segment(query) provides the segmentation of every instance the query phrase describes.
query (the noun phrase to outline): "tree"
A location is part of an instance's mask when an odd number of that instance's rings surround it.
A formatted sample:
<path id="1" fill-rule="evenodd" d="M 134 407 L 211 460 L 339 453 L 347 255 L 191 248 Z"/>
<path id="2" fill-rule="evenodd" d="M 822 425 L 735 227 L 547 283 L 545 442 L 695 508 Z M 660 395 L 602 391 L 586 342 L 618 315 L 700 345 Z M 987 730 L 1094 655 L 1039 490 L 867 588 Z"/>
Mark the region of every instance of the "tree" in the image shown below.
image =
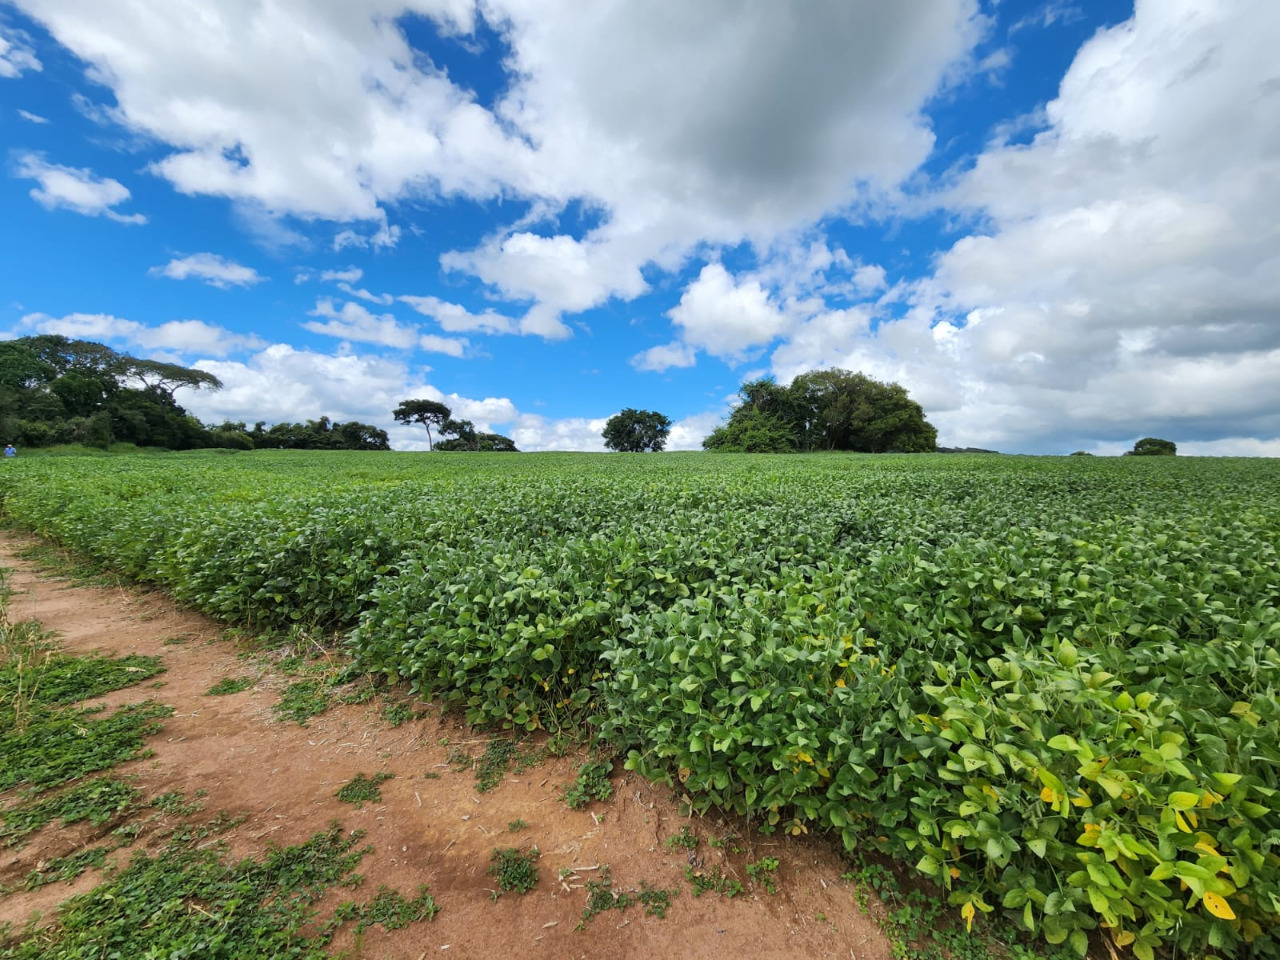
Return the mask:
<path id="1" fill-rule="evenodd" d="M 1177 451 L 1176 444 L 1167 440 L 1149 437 L 1141 439 L 1135 443 L 1133 450 L 1129 451 L 1124 455 L 1143 456 L 1175 456 Z"/>
<path id="2" fill-rule="evenodd" d="M 663 449 L 672 424 L 670 419 L 658 412 L 628 408 L 611 417 L 607 422 L 602 433 L 607 448 L 619 452 L 659 452 Z"/>
<path id="3" fill-rule="evenodd" d="M 925 420 L 923 410 L 897 383 L 882 383 L 864 375 L 840 369 L 824 369 L 798 375 L 787 388 L 766 377 L 742 383 L 739 393 L 741 400 L 726 422 L 703 441 L 704 449 L 728 452 L 779 452 L 825 450 L 844 450 L 864 452 L 929 452 L 936 448 L 936 430 Z"/>
<path id="4" fill-rule="evenodd" d="M 173 392 L 178 388 L 185 386 L 195 389 L 205 386 L 215 390 L 222 388 L 222 382 L 215 376 L 199 369 L 185 368 L 178 365 L 151 360 L 124 357 L 124 377 L 141 382 L 145 388 L 166 394 L 171 400 Z"/>
<path id="5" fill-rule="evenodd" d="M 456 450 L 476 450 L 477 434 L 473 421 L 467 420 L 456 420 L 449 418 L 441 425 L 439 432 L 442 437 L 449 436 L 456 438 L 447 449 Z M 440 443 L 440 448 L 444 450 L 444 445 Z"/>
<path id="6" fill-rule="evenodd" d="M 450 419 L 451 411 L 449 407 L 441 402 L 427 399 L 409 399 L 401 402 L 393 413 L 394 420 L 401 423 L 420 423 L 427 429 L 429 450 L 433 449 L 431 427 L 434 423 L 439 429 Z"/>
<path id="7" fill-rule="evenodd" d="M 505 436 L 492 433 L 479 432 L 473 434 L 470 439 L 457 438 L 444 440 L 436 444 L 435 448 L 436 452 L 518 452 L 516 445 L 511 439 Z"/>

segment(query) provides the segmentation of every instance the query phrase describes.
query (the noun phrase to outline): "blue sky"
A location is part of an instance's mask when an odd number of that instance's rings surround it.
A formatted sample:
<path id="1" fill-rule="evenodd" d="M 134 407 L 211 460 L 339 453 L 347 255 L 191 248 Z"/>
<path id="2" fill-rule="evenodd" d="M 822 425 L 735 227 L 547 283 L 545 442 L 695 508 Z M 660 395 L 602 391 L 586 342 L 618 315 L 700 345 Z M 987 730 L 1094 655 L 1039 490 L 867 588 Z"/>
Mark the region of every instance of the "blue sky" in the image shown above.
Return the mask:
<path id="1" fill-rule="evenodd" d="M 727 0 L 575 3 L 529 0 L 0 0 L 0 337 L 56 332 L 215 372 L 225 389 L 179 396 L 205 422 L 354 418 L 387 428 L 399 449 L 423 448 L 426 438 L 390 419 L 400 399 L 429 396 L 528 449 L 599 449 L 602 421 L 625 406 L 658 409 L 676 421 L 670 447 L 692 449 L 723 418 L 742 379 L 838 365 L 906 385 L 939 430 L 940 443 L 1031 453 L 1121 452 L 1143 435 L 1171 438 L 1184 453 L 1280 456 L 1280 59 L 1280 5 L 1268 0 L 818 2 L 787 4 Z"/>

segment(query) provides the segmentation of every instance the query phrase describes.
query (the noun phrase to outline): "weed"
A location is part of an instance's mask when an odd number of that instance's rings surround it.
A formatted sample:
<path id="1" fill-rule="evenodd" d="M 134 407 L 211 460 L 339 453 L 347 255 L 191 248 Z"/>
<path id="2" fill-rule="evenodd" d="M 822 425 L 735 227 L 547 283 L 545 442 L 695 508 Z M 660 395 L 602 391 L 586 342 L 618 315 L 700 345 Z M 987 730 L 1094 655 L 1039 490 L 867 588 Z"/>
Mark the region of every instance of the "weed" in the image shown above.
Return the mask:
<path id="1" fill-rule="evenodd" d="M 738 843 L 740 838 L 735 834 L 730 833 L 722 837 L 711 836 L 707 844 L 713 849 L 727 849 L 731 854 L 737 855 L 743 852 Z"/>
<path id="2" fill-rule="evenodd" d="M 346 902 L 338 906 L 331 924 L 335 928 L 346 922 L 355 921 L 357 938 L 375 924 L 381 924 L 386 932 L 402 929 L 414 922 L 434 919 L 440 909 L 432 897 L 426 884 L 421 884 L 414 899 L 407 899 L 398 891 L 382 885 L 372 901 L 363 905 L 352 902 Z"/>
<path id="3" fill-rule="evenodd" d="M 172 791 L 154 797 L 151 801 L 151 806 L 170 816 L 189 816 L 203 810 L 205 806 L 203 799 L 207 795 L 207 791 L 198 790 L 191 801 L 187 801 L 182 791 Z"/>
<path id="4" fill-rule="evenodd" d="M 65 903 L 52 925 L 28 932 L 21 941 L 4 949 L 3 956 L 12 960 L 40 960 L 56 956 L 65 960 L 84 960 L 108 956 L 152 957 L 205 956 L 256 958 L 289 957 L 299 960 L 320 960 L 337 927 L 331 924 L 309 934 L 316 904 L 330 887 L 359 881 L 354 871 L 365 851 L 356 848 L 359 834 L 344 834 L 336 824 L 326 833 L 317 834 L 299 846 L 273 850 L 261 861 L 224 862 L 216 848 L 195 849 L 189 842 L 174 840 L 158 854 L 137 853 L 128 865 L 96 888 Z"/>
<path id="5" fill-rule="evenodd" d="M 635 904 L 643 905 L 646 915 L 664 919 L 672 901 L 678 894 L 678 890 L 657 888 L 642 880 L 639 890 L 615 891 L 612 886 L 611 868 L 604 864 L 597 878 L 586 880 L 587 904 L 582 913 L 582 921 L 592 922 L 598 914 L 608 910 L 624 911 Z"/>
<path id="6" fill-rule="evenodd" d="M 517 819 L 510 821 L 507 828 L 509 832 L 518 832 L 529 827 L 531 825 L 526 821 L 517 817 Z"/>
<path id="7" fill-rule="evenodd" d="M 109 847 L 91 847 L 66 856 L 53 858 L 30 872 L 25 879 L 24 886 L 26 890 L 31 891 L 51 883 L 73 881 L 89 868 L 102 869 L 106 856 L 123 844 Z"/>
<path id="8" fill-rule="evenodd" d="M 219 696 L 239 693 L 253 686 L 256 682 L 256 678 L 245 676 L 237 678 L 223 678 L 208 689 L 207 695 Z"/>
<path id="9" fill-rule="evenodd" d="M 607 801 L 613 796 L 613 788 L 609 778 L 613 766 L 608 760 L 584 763 L 579 770 L 577 778 L 572 784 L 567 785 L 561 798 L 571 809 L 578 810 L 588 805 L 592 800 Z"/>
<path id="10" fill-rule="evenodd" d="M 6 758 L 0 769 L 0 791 L 25 784 L 42 791 L 77 778 L 144 755 L 144 738 L 160 729 L 159 721 L 174 712 L 167 706 L 148 701 L 123 707 L 104 719 L 90 720 L 91 711 L 39 709 L 24 732 L 0 733 L 0 755 Z M 4 727 L 4 711 L 0 708 L 0 730 Z"/>
<path id="11" fill-rule="evenodd" d="M 495 848 L 492 853 L 488 872 L 497 878 L 498 890 L 494 895 L 494 900 L 503 892 L 515 891 L 521 893 L 528 893 L 536 884 L 538 878 L 536 864 L 540 854 L 538 849 L 535 845 L 525 854 L 517 848 Z"/>
<path id="12" fill-rule="evenodd" d="M 667 838 L 664 842 L 664 847 L 669 850 L 673 850 L 677 848 L 683 848 L 691 851 L 696 849 L 698 845 L 699 839 L 692 831 L 688 825 L 684 825 L 678 833 Z"/>
<path id="13" fill-rule="evenodd" d="M 247 818 L 246 814 L 234 816 L 225 811 L 220 811 L 212 820 L 198 824 L 184 824 L 175 829 L 172 835 L 172 841 L 176 843 L 199 843 L 211 837 L 223 834 L 242 824 Z"/>
<path id="14" fill-rule="evenodd" d="M 161 642 L 165 646 L 174 645 L 183 645 L 190 642 L 190 637 L 181 635 L 167 638 Z"/>
<path id="15" fill-rule="evenodd" d="M 777 893 L 776 872 L 779 866 L 779 859 L 772 857 L 764 857 L 757 861 L 747 864 L 745 868 L 748 875 L 765 889 L 768 894 L 772 895 Z"/>
<path id="16" fill-rule="evenodd" d="M 488 741 L 484 752 L 476 763 L 475 774 L 477 792 L 483 793 L 496 787 L 513 766 L 516 773 L 521 773 L 537 765 L 541 761 L 537 750 L 530 746 L 522 749 L 517 741 L 503 738 L 496 738 Z"/>
<path id="17" fill-rule="evenodd" d="M 421 774 L 422 778 L 428 780 L 435 780 L 440 779 L 441 775 L 439 772 L 433 771 L 428 771 Z"/>
<path id="18" fill-rule="evenodd" d="M 58 818 L 66 825 L 86 820 L 95 826 L 104 824 L 134 807 L 140 792 L 127 782 L 109 777 L 102 777 L 82 782 L 55 796 L 29 802 L 7 810 L 0 814 L 3 824 L 0 835 L 6 846 L 16 846 L 27 836 Z"/>
<path id="19" fill-rule="evenodd" d="M 394 774 L 384 771 L 376 774 L 371 778 L 366 778 L 364 774 L 360 773 L 338 790 L 336 796 L 340 801 L 353 804 L 358 808 L 362 807 L 364 802 L 379 803 L 382 799 L 379 785 L 383 782 L 393 778 Z"/>
<path id="20" fill-rule="evenodd" d="M 329 686 L 324 679 L 311 678 L 295 681 L 286 688 L 279 702 L 271 708 L 281 722 L 291 720 L 305 727 L 309 719 L 324 712 L 329 707 L 331 698 Z"/>
<path id="21" fill-rule="evenodd" d="M 381 712 L 382 718 L 394 728 L 416 719 L 416 714 L 411 704 L 404 701 L 392 701 L 384 703 Z"/>
<path id="22" fill-rule="evenodd" d="M 689 883 L 693 886 L 695 899 L 708 891 L 718 893 L 727 898 L 731 898 L 743 892 L 742 884 L 738 881 L 724 875 L 719 866 L 715 866 L 708 872 L 703 872 L 690 865 L 685 867 L 685 876 Z"/>

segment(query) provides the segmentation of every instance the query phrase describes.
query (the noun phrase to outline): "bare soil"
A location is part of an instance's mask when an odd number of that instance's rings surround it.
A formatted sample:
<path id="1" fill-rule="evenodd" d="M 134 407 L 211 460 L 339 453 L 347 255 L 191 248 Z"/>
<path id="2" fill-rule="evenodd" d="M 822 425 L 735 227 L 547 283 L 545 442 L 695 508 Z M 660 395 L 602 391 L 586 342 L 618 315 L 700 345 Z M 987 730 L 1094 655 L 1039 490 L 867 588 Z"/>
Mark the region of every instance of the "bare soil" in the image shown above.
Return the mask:
<path id="1" fill-rule="evenodd" d="M 172 791 L 207 791 L 205 820 L 222 811 L 245 820 L 224 836 L 235 855 L 258 855 L 269 845 L 298 844 L 338 820 L 346 829 L 363 828 L 375 849 L 359 866 L 365 882 L 355 896 L 368 899 L 383 883 L 410 896 L 427 883 L 441 909 L 436 919 L 390 933 L 373 926 L 358 943 L 341 935 L 333 947 L 366 958 L 640 958 L 846 958 L 888 960 L 890 949 L 875 921 L 856 904 L 854 887 L 839 878 L 847 867 L 827 839 L 767 837 L 718 819 L 682 817 L 680 797 L 614 766 L 614 798 L 573 812 L 558 798 L 587 757 L 582 750 L 551 758 L 479 795 L 473 773 L 446 762 L 449 751 L 460 746 L 478 755 L 489 738 L 421 703 L 423 717 L 394 727 L 381 717 L 378 703 L 337 706 L 301 725 L 277 720 L 271 709 L 289 679 L 249 658 L 216 622 L 180 608 L 163 592 L 78 585 L 50 577 L 17 555 L 28 541 L 12 533 L 0 533 L 0 565 L 11 570 L 10 618 L 39 620 L 72 653 L 159 655 L 167 668 L 154 689 L 147 683 L 102 698 L 108 706 L 155 698 L 176 710 L 149 743 L 153 756 L 118 767 L 149 797 Z M 0 899 L 0 922 L 20 928 L 35 911 L 48 919 L 61 901 L 98 883 L 102 872 L 91 869 L 75 881 L 24 892 L 21 881 L 37 864 L 78 851 L 100 837 L 92 827 L 52 825 L 19 850 L 0 850 L 0 887 L 19 888 Z M 603 913 L 578 930 L 587 895 L 581 884 L 609 864 L 615 891 L 648 884 L 681 891 L 664 919 L 645 916 L 641 907 Z M 495 880 L 487 871 L 494 847 L 539 847 L 539 884 L 527 895 L 508 893 L 494 901 Z M 696 898 L 684 875 L 690 852 L 663 843 L 687 824 L 701 839 L 698 870 L 720 869 L 746 890 L 731 900 L 710 892 Z M 382 770 L 395 775 L 381 784 L 382 802 L 356 808 L 335 798 L 336 790 L 359 773 L 371 776 Z M 765 856 L 780 860 L 775 896 L 751 883 L 744 866 Z M 222 678 L 261 674 L 255 686 L 234 695 L 212 696 L 206 692 Z M 133 849 L 161 846 L 154 823 L 135 845 L 112 856 L 126 862 Z M 740 832 L 739 853 L 709 847 L 708 837 Z M 518 818 L 530 825 L 516 833 L 507 827 Z M 572 879 L 558 880 L 561 869 L 576 869 Z"/>

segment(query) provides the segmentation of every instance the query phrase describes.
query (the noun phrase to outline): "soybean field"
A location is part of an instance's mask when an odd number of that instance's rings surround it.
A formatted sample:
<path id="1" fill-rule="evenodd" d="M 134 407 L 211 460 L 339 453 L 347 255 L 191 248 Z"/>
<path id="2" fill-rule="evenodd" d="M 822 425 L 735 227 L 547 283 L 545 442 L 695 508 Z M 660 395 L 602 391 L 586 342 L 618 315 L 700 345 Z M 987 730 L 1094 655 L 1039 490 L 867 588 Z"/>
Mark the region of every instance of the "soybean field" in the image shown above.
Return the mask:
<path id="1" fill-rule="evenodd" d="M 1045 458 L 944 455 L 527 455 L 258 452 L 147 457 L 31 457 L 3 464 L 0 496 L 6 523 L 28 529 L 226 621 L 268 630 L 326 630 L 347 648 L 354 670 L 380 675 L 460 709 L 473 724 L 520 730 L 589 729 L 634 771 L 683 788 L 699 807 L 736 811 L 779 833 L 826 832 L 850 850 L 880 850 L 934 881 L 966 921 L 990 913 L 1081 955 L 1097 944 L 1120 956 L 1280 956 L 1280 705 L 1280 463 L 1264 460 Z"/>

